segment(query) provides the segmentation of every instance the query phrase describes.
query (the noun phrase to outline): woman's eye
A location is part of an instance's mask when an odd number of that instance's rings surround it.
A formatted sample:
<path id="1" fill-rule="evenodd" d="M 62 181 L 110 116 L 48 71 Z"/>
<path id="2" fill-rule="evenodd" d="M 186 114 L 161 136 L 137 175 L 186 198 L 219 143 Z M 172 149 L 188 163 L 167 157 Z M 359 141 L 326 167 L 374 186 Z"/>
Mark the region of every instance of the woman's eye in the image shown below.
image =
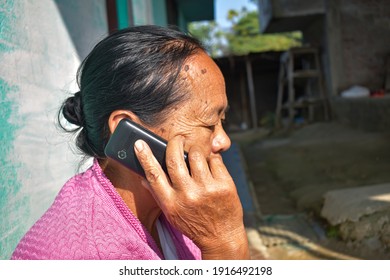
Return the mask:
<path id="1" fill-rule="evenodd" d="M 208 126 L 207 128 L 212 131 L 216 130 L 215 129 L 215 125 L 210 125 L 212 126 Z"/>
<path id="2" fill-rule="evenodd" d="M 221 119 L 220 122 L 220 123 L 208 126 L 207 127 L 209 130 L 214 131 L 217 125 L 221 124 L 222 125 L 226 124 L 225 123 L 225 119 Z"/>

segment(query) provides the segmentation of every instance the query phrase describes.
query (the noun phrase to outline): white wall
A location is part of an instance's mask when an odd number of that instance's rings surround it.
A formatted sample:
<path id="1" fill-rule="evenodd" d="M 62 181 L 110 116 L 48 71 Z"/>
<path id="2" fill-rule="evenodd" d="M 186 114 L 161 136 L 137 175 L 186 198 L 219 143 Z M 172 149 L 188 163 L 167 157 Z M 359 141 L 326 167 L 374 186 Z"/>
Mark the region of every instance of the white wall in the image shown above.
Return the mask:
<path id="1" fill-rule="evenodd" d="M 70 137 L 59 130 L 55 123 L 57 112 L 63 100 L 72 92 L 76 91 L 75 74 L 80 62 L 79 56 L 72 37 L 58 7 L 58 2 L 71 3 L 78 0 L 56 2 L 52 0 L 28 1 L 0 0 L 0 131 L 0 214 L 0 259 L 9 259 L 17 243 L 24 234 L 51 204 L 55 196 L 65 181 L 77 172 L 80 157 L 74 154 L 70 148 L 72 141 Z M 88 2 L 90 7 L 100 6 L 100 11 L 97 16 L 105 15 L 105 1 L 86 0 L 83 5 L 84 13 L 88 13 Z M 106 17 L 97 19 L 99 24 L 88 26 L 102 37 L 107 27 Z M 75 20 L 82 26 L 83 19 L 75 16 Z M 79 41 L 78 44 L 87 44 Z"/>

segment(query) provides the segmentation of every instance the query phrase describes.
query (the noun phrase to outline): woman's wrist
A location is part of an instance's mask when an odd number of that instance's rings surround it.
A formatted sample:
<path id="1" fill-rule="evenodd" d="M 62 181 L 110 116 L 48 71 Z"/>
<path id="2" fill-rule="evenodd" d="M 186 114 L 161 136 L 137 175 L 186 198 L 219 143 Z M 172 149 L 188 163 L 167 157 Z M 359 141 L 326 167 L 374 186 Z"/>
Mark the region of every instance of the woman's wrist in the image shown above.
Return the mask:
<path id="1" fill-rule="evenodd" d="M 202 254 L 202 259 L 205 260 L 220 259 L 220 260 L 224 259 L 228 260 L 229 259 L 250 259 L 249 249 L 247 236 L 244 228 L 242 231 L 233 235 L 231 234 L 225 237 L 221 237 L 207 242 L 207 245 L 200 247 Z"/>

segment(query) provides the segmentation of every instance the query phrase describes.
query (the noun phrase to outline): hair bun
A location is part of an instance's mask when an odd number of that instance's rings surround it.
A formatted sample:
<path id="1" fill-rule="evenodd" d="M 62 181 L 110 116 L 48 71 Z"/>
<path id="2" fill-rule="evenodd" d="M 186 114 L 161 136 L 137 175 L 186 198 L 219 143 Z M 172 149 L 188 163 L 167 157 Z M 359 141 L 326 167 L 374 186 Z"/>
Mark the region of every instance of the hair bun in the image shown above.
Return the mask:
<path id="1" fill-rule="evenodd" d="M 83 126 L 84 122 L 84 117 L 82 109 L 81 100 L 81 96 L 80 91 L 79 91 L 72 96 L 66 99 L 63 105 L 63 116 L 64 116 L 66 120 L 75 125 L 79 126 Z"/>

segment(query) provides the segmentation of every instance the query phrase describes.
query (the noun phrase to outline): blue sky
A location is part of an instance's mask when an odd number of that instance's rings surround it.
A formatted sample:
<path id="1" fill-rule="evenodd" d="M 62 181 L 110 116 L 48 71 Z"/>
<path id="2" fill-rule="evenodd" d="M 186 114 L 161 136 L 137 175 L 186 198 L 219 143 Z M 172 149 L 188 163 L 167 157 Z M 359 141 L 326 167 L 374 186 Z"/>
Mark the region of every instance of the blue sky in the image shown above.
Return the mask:
<path id="1" fill-rule="evenodd" d="M 232 9 L 237 10 L 241 10 L 241 8 L 245 6 L 248 10 L 253 10 L 257 9 L 257 6 L 248 0 L 215 0 L 215 18 L 218 23 L 221 27 L 229 27 L 230 25 L 226 18 L 229 10 Z"/>

